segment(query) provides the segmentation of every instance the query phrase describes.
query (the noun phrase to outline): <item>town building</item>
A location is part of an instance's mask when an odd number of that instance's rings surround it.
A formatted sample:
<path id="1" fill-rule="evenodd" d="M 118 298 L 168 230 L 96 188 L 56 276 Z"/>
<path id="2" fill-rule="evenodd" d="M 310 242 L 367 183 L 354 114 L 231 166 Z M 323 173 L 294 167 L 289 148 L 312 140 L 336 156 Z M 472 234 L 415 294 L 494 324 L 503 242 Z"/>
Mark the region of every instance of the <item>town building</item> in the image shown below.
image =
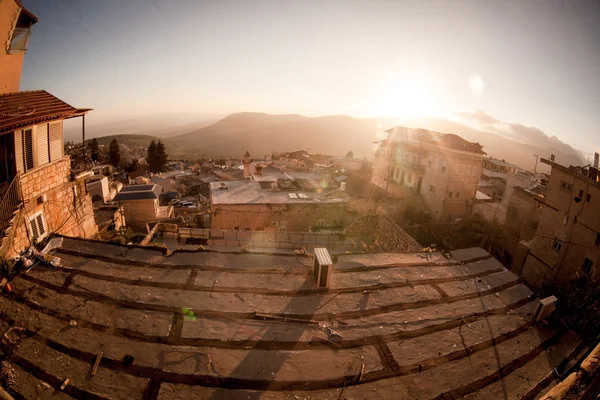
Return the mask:
<path id="1" fill-rule="evenodd" d="M 173 206 L 160 206 L 159 197 L 162 191 L 161 186 L 154 184 L 149 185 L 134 185 L 123 187 L 114 199 L 117 204 L 123 207 L 125 218 L 127 225 L 144 229 L 147 223 L 169 218 L 173 216 Z"/>
<path id="2" fill-rule="evenodd" d="M 91 109 L 77 109 L 43 90 L 23 92 L 18 92 L 22 65 L 31 27 L 38 19 L 15 0 L 7 0 L 0 3 L 0 42 L 7 46 L 0 54 L 0 160 L 0 231 L 2 235 L 1 253 L 5 258 L 14 257 L 53 232 L 71 236 L 92 237 L 97 233 L 97 226 L 94 220 L 91 197 L 86 191 L 85 181 L 92 171 L 75 175 L 71 170 L 70 158 L 63 153 L 63 121 L 70 118 L 83 117 Z"/>
<path id="3" fill-rule="evenodd" d="M 295 180 L 282 179 L 275 181 L 234 181 L 210 182 L 210 201 L 212 216 L 212 229 L 233 230 L 291 232 L 307 232 L 320 229 L 341 229 L 346 221 L 347 195 L 339 189 L 334 189 L 329 192 L 323 192 L 303 190 L 303 186 Z"/>
<path id="4" fill-rule="evenodd" d="M 273 160 L 275 165 L 288 169 L 303 170 L 308 170 L 314 163 L 308 151 L 304 150 L 298 150 L 300 151 L 286 152 L 280 154 Z"/>
<path id="5" fill-rule="evenodd" d="M 530 252 L 520 275 L 528 284 L 537 289 L 565 290 L 572 282 L 592 282 L 600 278 L 600 185 L 597 166 L 575 167 L 567 167 L 546 159 L 540 160 L 551 167 L 550 177 L 535 235 L 529 245 Z"/>
<path id="6" fill-rule="evenodd" d="M 396 127 L 387 131 L 388 138 L 379 142 L 375 154 L 376 158 L 372 177 L 372 182 L 385 190 L 392 196 L 402 197 L 421 196 L 425 208 L 434 220 L 451 220 L 470 213 L 474 202 L 485 153 L 480 144 L 466 141 L 457 135 L 440 133 L 423 129 L 414 129 L 402 127 Z"/>

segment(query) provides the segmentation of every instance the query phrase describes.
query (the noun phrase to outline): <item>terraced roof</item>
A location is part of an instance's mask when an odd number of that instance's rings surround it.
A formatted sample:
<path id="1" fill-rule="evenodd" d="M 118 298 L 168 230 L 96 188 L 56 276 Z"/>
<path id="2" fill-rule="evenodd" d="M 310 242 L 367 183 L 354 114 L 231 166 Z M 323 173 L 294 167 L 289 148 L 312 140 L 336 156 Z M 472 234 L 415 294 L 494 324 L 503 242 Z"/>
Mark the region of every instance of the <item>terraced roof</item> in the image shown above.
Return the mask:
<path id="1" fill-rule="evenodd" d="M 456 251 L 449 260 L 438 253 L 339 254 L 335 259 L 330 291 L 316 289 L 308 257 L 270 254 L 225 254 L 214 252 L 175 252 L 167 257 L 158 249 L 144 249 L 66 238 L 54 255 L 61 258 L 60 268 L 38 266 L 12 280 L 13 293 L 0 295 L 0 324 L 25 327 L 12 360 L 19 377 L 13 388 L 25 398 L 62 398 L 159 399 L 401 399 L 466 398 L 479 399 L 514 398 L 539 393 L 549 383 L 548 374 L 567 357 L 579 343 L 579 337 L 549 324 L 533 322 L 531 316 L 538 302 L 532 292 L 484 250 L 476 249 Z M 89 375 L 98 351 L 104 352 L 95 377 Z M 123 361 L 126 355 L 134 357 L 131 366 Z M 67 377 L 70 381 L 62 391 L 58 388 Z"/>

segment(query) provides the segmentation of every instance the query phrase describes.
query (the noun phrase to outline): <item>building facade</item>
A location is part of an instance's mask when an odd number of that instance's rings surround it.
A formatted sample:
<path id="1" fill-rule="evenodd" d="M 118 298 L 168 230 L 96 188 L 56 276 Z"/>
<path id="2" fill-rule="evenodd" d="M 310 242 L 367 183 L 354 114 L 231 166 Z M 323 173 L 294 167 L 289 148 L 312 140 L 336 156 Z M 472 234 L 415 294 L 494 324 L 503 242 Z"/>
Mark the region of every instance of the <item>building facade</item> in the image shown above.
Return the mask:
<path id="1" fill-rule="evenodd" d="M 0 4 L 0 42 L 6 46 L 0 53 L 0 164 L 0 231 L 1 239 L 0 254 L 5 258 L 12 258 L 44 239 L 51 233 L 90 238 L 98 232 L 94 218 L 91 197 L 86 191 L 85 180 L 92 172 L 75 175 L 71 170 L 70 158 L 64 154 L 63 120 L 83 116 L 90 110 L 75 108 L 45 91 L 18 92 L 23 61 L 32 25 L 37 22 L 37 18 L 16 0 L 2 0 Z"/>
<path id="2" fill-rule="evenodd" d="M 306 232 L 318 230 L 341 230 L 347 221 L 347 196 L 339 190 L 324 196 L 316 192 L 303 191 L 298 187 L 288 187 L 292 182 L 282 183 L 278 182 L 234 181 L 210 183 L 210 199 L 212 219 L 211 229 L 251 231 L 290 232 Z"/>
<path id="3" fill-rule="evenodd" d="M 538 226 L 533 239 L 530 244 L 530 251 L 520 276 L 536 289 L 555 288 L 559 291 L 566 288 L 574 280 L 592 281 L 600 278 L 600 269 L 598 265 L 600 258 L 600 184 L 598 177 L 597 168 L 591 167 L 586 168 L 566 167 L 551 161 L 543 159 L 540 161 L 551 166 L 550 178 Z"/>
<path id="4" fill-rule="evenodd" d="M 159 185 L 152 184 L 146 185 L 133 185 L 123 187 L 114 199 L 118 206 L 122 207 L 127 225 L 143 230 L 147 223 L 169 218 L 173 216 L 173 206 L 160 206 L 159 199 L 162 189 Z"/>
<path id="5" fill-rule="evenodd" d="M 480 144 L 468 142 L 456 135 L 439 133 L 422 129 L 414 129 L 397 127 L 387 131 L 388 139 L 378 142 L 372 178 L 372 182 L 394 196 L 399 197 L 422 196 L 424 207 L 435 220 L 449 220 L 469 214 L 474 200 L 481 171 L 484 152 Z"/>

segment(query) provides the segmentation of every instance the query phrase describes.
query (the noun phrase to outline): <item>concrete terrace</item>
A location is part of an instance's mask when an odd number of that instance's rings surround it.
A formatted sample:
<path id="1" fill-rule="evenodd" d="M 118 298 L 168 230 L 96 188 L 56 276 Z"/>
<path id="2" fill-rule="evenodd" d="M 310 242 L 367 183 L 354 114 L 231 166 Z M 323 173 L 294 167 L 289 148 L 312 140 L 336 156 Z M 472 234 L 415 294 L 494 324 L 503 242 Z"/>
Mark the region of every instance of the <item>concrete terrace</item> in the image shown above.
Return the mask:
<path id="1" fill-rule="evenodd" d="M 12 359 L 18 378 L 14 388 L 26 399 L 106 398 L 115 399 L 368 399 L 440 399 L 465 397 L 470 399 L 533 398 L 553 382 L 552 370 L 571 355 L 580 342 L 578 336 L 546 323 L 533 323 L 531 316 L 538 302 L 533 293 L 488 253 L 478 248 L 454 252 L 450 260 L 437 253 L 404 253 L 350 254 L 337 256 L 330 291 L 316 289 L 307 256 L 258 254 L 231 254 L 178 251 L 167 257 L 158 249 L 121 246 L 66 237 L 54 255 L 61 258 L 60 268 L 39 265 L 12 280 L 13 293 L 0 295 L 0 326 L 24 327 Z M 104 352 L 96 376 L 90 375 L 97 352 Z M 132 365 L 123 362 L 126 354 L 134 357 Z M 57 389 L 67 377 L 70 381 L 63 391 Z"/>

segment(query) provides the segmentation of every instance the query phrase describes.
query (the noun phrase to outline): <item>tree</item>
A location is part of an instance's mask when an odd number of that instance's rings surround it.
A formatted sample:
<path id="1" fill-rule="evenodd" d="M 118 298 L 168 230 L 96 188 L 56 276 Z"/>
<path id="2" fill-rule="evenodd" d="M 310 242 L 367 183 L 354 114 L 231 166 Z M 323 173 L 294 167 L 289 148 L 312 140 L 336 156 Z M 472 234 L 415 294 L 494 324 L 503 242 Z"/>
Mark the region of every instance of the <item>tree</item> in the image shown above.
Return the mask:
<path id="1" fill-rule="evenodd" d="M 351 150 L 349 151 L 348 152 L 345 157 L 347 158 L 351 158 L 350 159 L 354 158 L 354 155 L 352 151 Z"/>
<path id="2" fill-rule="evenodd" d="M 99 149 L 98 142 L 96 138 L 93 138 L 93 139 L 90 144 L 91 152 L 91 158 L 94 162 L 98 161 L 99 157 Z"/>
<path id="3" fill-rule="evenodd" d="M 114 167 L 118 167 L 120 162 L 120 151 L 118 143 L 116 139 L 113 139 L 110 144 L 109 149 L 109 156 L 110 162 Z"/>
<path id="4" fill-rule="evenodd" d="M 159 140 L 156 146 L 156 150 L 157 166 L 158 172 L 162 171 L 166 171 L 166 167 L 168 160 L 168 155 L 166 151 L 165 147 L 161 140 Z"/>
<path id="5" fill-rule="evenodd" d="M 157 163 L 157 148 L 156 141 L 152 140 L 147 150 L 147 155 L 146 160 L 148 164 L 149 168 L 150 171 L 154 173 L 158 172 Z"/>

